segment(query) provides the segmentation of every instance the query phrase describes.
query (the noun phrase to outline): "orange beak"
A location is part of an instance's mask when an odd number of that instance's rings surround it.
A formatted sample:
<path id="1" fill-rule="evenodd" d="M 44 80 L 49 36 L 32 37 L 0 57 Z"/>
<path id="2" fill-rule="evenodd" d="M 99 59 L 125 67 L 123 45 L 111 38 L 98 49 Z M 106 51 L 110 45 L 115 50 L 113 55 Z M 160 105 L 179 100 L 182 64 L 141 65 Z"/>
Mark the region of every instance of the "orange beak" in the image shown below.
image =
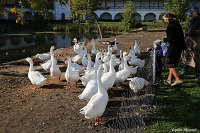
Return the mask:
<path id="1" fill-rule="evenodd" d="M 130 53 L 126 51 L 127 56 L 128 54 Z"/>
<path id="2" fill-rule="evenodd" d="M 87 59 L 88 55 L 87 53 L 85 57 L 86 57 Z"/>

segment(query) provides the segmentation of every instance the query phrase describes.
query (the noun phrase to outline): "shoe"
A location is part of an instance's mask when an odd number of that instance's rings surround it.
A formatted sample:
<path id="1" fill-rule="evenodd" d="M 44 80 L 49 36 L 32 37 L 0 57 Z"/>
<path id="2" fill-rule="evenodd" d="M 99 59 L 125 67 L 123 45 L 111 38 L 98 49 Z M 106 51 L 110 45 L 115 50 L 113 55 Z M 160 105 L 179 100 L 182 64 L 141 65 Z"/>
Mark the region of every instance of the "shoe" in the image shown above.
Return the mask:
<path id="1" fill-rule="evenodd" d="M 171 81 L 168 80 L 164 80 L 164 84 L 169 85 L 171 85 Z"/>
<path id="2" fill-rule="evenodd" d="M 198 77 L 195 78 L 196 81 L 200 80 L 200 76 Z"/>
<path id="3" fill-rule="evenodd" d="M 171 83 L 171 86 L 179 85 L 177 84 L 182 84 L 184 82 L 181 80 L 177 80 L 179 81 L 175 81 L 172 85 Z"/>

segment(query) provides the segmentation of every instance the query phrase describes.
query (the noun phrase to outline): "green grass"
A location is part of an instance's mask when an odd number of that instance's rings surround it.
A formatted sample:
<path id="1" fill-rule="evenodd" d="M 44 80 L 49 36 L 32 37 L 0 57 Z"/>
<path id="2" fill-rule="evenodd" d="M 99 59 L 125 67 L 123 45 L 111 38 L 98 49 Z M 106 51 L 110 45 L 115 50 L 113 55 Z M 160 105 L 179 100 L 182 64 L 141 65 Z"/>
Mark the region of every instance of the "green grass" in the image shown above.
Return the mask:
<path id="1" fill-rule="evenodd" d="M 152 114 L 151 116 L 153 120 L 153 122 L 147 129 L 148 132 L 152 132 L 153 133 L 158 132 L 160 133 L 171 132 L 174 130 L 181 130 L 182 132 L 188 130 L 186 129 L 191 130 L 191 129 L 198 130 L 195 132 L 200 132 L 200 100 L 200 83 L 199 81 L 195 81 L 195 74 L 194 69 L 190 68 L 190 70 L 189 68 L 190 74 L 183 77 L 182 76 L 183 84 L 179 86 L 173 87 L 168 86 L 160 82 L 160 84 L 158 88 L 156 88 L 156 95 L 154 100 L 154 104 L 156 108 L 151 109 Z M 167 78 L 168 71 L 166 69 L 163 74 L 164 79 L 168 79 Z M 182 65 L 182 64 L 178 66 L 178 70 L 179 72 Z"/>
<path id="2" fill-rule="evenodd" d="M 147 29 L 161 28 L 166 28 L 167 25 L 162 21 L 160 20 L 158 21 L 146 22 L 142 22 L 142 26 Z"/>

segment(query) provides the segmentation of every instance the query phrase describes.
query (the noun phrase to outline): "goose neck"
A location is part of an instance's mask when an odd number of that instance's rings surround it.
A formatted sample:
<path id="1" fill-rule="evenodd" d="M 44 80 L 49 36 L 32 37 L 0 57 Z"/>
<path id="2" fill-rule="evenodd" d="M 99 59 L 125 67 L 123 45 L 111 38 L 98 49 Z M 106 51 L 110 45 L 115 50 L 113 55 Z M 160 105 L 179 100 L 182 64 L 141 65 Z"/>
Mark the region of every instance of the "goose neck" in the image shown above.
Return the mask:
<path id="1" fill-rule="evenodd" d="M 52 46 L 50 49 L 50 55 L 54 54 L 53 53 L 54 48 Z"/>
<path id="2" fill-rule="evenodd" d="M 114 66 L 114 61 L 111 57 L 110 64 L 110 72 L 114 72 L 115 71 Z"/>
<path id="3" fill-rule="evenodd" d="M 68 60 L 68 65 L 67 70 L 71 69 L 71 59 Z"/>
<path id="4" fill-rule="evenodd" d="M 34 70 L 33 67 L 33 62 L 31 61 L 28 63 L 30 64 L 29 71 L 33 71 Z"/>
<path id="5" fill-rule="evenodd" d="M 103 86 L 101 79 L 101 75 L 102 71 L 98 69 L 97 74 L 97 83 L 98 89 L 98 93 L 102 93 L 106 91 Z M 101 69 L 101 68 L 100 67 L 100 69 Z"/>
<path id="6" fill-rule="evenodd" d="M 52 66 L 55 66 L 56 64 L 55 58 L 53 58 L 51 59 L 52 63 Z"/>
<path id="7" fill-rule="evenodd" d="M 127 58 L 125 58 L 124 61 L 124 69 L 128 69 Z"/>

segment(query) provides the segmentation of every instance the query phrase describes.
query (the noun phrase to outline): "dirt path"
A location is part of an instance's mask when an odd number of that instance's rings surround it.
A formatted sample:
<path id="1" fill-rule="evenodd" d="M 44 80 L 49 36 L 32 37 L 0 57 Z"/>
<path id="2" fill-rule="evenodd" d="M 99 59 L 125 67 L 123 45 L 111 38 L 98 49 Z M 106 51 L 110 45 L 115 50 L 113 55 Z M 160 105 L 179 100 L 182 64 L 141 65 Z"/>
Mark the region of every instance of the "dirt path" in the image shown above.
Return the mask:
<path id="1" fill-rule="evenodd" d="M 64 76 L 65 70 L 66 72 L 66 67 L 63 62 L 65 56 L 68 55 L 72 56 L 74 53 L 71 46 L 71 48 L 64 48 L 58 49 L 54 52 L 57 57 L 59 61 L 58 64 L 61 69 L 62 73 L 62 80 L 60 83 L 56 83 L 48 78 L 47 85 L 39 89 L 33 90 L 30 82 L 27 76 L 27 73 L 29 66 L 27 62 L 23 60 L 14 61 L 12 62 L 6 63 L 0 66 L 0 131 L 3 133 L 16 133 L 18 132 L 23 133 L 40 132 L 55 133 L 59 132 L 63 133 L 74 132 L 81 132 L 79 133 L 88 132 L 99 132 L 112 131 L 106 126 L 95 127 L 93 121 L 85 119 L 83 115 L 78 112 L 87 102 L 83 100 L 79 100 L 77 96 L 81 94 L 81 93 L 84 88 L 79 81 L 78 88 L 74 88 L 67 90 L 64 89 L 65 84 L 66 84 Z M 142 51 L 145 51 L 147 47 L 152 46 L 152 42 L 157 39 L 162 39 L 166 33 L 162 31 L 147 32 L 149 31 L 142 32 L 128 33 L 123 34 L 116 37 L 119 44 L 119 49 L 127 50 L 127 47 L 131 44 L 133 44 L 136 39 L 141 42 L 141 47 Z M 120 106 L 120 100 L 122 100 L 122 94 L 127 90 L 119 90 L 114 87 L 115 93 L 110 97 L 108 105 L 105 112 L 103 116 L 104 121 L 107 122 L 111 118 L 116 115 Z M 49 77 L 49 73 L 42 70 L 39 64 L 40 60 L 34 59 L 34 68 L 42 73 L 45 77 Z M 108 47 L 101 42 L 106 41 L 114 41 L 114 37 L 112 38 L 106 38 L 102 40 L 96 40 L 96 48 L 106 48 Z M 91 49 L 91 45 L 89 42 L 87 46 L 89 52 Z M 124 88 L 128 89 L 128 85 L 125 85 Z"/>

